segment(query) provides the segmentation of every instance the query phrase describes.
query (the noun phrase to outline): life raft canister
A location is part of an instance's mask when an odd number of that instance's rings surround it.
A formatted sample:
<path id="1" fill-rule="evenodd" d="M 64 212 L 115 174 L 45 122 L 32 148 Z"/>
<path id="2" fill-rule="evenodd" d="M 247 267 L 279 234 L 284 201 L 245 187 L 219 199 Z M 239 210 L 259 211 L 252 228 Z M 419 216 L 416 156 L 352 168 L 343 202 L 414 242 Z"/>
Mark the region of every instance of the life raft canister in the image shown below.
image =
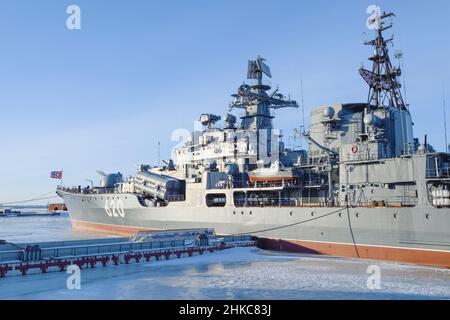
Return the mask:
<path id="1" fill-rule="evenodd" d="M 358 151 L 358 146 L 357 145 L 353 145 L 351 148 L 351 152 L 354 154 L 356 154 Z"/>

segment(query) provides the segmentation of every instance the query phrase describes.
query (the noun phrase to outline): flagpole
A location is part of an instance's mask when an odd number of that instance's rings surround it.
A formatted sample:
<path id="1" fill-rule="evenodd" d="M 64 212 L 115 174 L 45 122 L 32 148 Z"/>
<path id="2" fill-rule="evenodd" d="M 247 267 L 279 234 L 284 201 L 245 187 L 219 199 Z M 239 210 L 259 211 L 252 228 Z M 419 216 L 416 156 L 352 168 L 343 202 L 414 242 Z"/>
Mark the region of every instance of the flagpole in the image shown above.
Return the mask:
<path id="1" fill-rule="evenodd" d="M 54 179 L 60 180 L 60 181 L 59 185 L 57 183 L 57 186 L 63 186 L 63 172 L 62 170 L 60 171 L 52 171 L 51 174 L 51 178 Z"/>

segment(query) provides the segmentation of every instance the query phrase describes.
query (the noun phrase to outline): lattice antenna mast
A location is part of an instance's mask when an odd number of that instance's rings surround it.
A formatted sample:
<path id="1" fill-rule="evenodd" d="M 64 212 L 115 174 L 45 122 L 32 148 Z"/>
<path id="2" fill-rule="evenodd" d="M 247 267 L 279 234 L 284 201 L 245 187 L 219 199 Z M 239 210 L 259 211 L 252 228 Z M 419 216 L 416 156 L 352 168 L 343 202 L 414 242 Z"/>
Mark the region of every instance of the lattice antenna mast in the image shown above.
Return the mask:
<path id="1" fill-rule="evenodd" d="M 370 87 L 368 99 L 368 109 L 382 108 L 388 106 L 394 107 L 400 109 L 406 109 L 406 105 L 401 93 L 401 85 L 399 79 L 401 75 L 401 71 L 400 67 L 394 67 L 391 62 L 387 45 L 392 42 L 393 38 L 388 39 L 384 39 L 383 32 L 393 27 L 392 24 L 386 24 L 385 19 L 396 16 L 392 13 L 383 13 L 382 15 L 375 18 L 371 22 L 376 25 L 376 39 L 364 43 L 374 48 L 374 55 L 368 59 L 373 63 L 372 72 L 363 68 L 359 70 L 360 74 Z"/>

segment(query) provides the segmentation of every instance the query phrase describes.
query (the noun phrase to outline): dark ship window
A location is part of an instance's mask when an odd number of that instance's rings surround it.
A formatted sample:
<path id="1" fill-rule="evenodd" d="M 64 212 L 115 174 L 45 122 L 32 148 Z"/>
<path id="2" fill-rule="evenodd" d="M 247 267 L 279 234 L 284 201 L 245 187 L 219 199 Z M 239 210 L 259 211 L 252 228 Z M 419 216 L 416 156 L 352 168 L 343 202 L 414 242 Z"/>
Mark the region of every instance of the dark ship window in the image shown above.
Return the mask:
<path id="1" fill-rule="evenodd" d="M 209 207 L 225 207 L 226 203 L 226 195 L 224 194 L 207 194 L 206 197 L 206 205 Z"/>
<path id="2" fill-rule="evenodd" d="M 246 205 L 246 196 L 244 192 L 234 192 L 233 196 L 234 200 L 234 205 L 237 207 L 241 207 Z"/>

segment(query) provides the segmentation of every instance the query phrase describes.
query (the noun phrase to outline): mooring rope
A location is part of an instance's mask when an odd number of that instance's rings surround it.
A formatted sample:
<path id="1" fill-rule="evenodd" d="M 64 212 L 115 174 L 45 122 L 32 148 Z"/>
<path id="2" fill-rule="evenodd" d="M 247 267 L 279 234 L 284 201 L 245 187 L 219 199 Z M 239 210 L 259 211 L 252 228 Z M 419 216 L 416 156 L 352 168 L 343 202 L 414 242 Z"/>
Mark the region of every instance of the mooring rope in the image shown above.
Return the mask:
<path id="1" fill-rule="evenodd" d="M 10 205 L 17 204 L 25 203 L 42 200 L 57 198 L 59 198 L 60 197 L 56 195 L 54 196 L 48 196 L 47 198 L 46 194 L 47 195 L 55 192 L 53 191 L 47 193 L 42 195 L 35 198 L 28 199 L 15 201 L 11 202 L 0 203 L 0 206 Z"/>
<path id="2" fill-rule="evenodd" d="M 259 230 L 251 232 L 248 232 L 236 234 L 232 234 L 231 236 L 236 236 L 252 234 L 260 233 L 265 232 L 282 229 L 302 224 L 316 220 L 323 218 L 348 209 L 348 206 L 345 207 L 340 209 L 323 215 L 308 219 L 304 220 L 294 223 L 277 227 L 266 229 Z"/>

